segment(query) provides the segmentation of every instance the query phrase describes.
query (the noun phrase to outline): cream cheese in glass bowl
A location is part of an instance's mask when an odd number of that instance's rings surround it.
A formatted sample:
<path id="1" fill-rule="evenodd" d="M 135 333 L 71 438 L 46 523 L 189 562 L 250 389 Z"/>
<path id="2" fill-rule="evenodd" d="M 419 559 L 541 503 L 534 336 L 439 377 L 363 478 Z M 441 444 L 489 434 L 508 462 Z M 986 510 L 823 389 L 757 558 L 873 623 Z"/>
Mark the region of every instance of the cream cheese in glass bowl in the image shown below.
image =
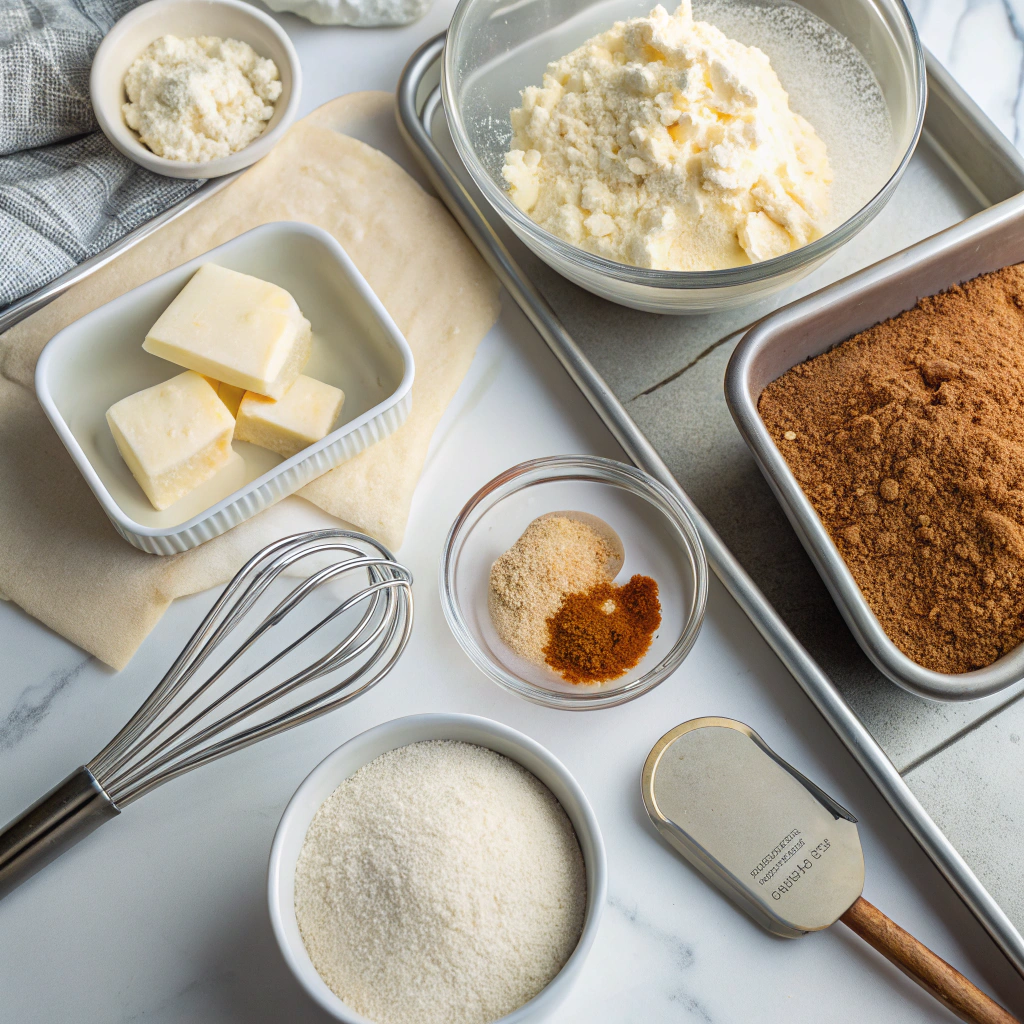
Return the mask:
<path id="1" fill-rule="evenodd" d="M 707 313 L 745 305 L 795 283 L 815 268 L 873 219 L 892 195 L 910 159 L 920 133 L 925 107 L 925 68 L 920 42 L 902 0 L 809 0 L 803 5 L 784 0 L 696 0 L 693 17 L 717 26 L 731 40 L 763 50 L 789 96 L 791 110 L 807 120 L 825 146 L 832 175 L 828 213 L 809 243 L 774 256 L 761 245 L 762 259 L 721 269 L 669 270 L 636 265 L 603 255 L 601 246 L 578 241 L 589 233 L 545 229 L 514 202 L 504 169 L 514 134 L 509 112 L 522 105 L 521 91 L 542 84 L 545 68 L 620 21 L 651 15 L 652 0 L 552 0 L 509 3 L 504 0 L 461 0 L 449 29 L 443 58 L 442 97 L 454 144 L 476 186 L 518 238 L 556 271 L 595 294 L 627 306 L 661 313 Z M 749 239 L 756 256 L 757 239 Z"/>

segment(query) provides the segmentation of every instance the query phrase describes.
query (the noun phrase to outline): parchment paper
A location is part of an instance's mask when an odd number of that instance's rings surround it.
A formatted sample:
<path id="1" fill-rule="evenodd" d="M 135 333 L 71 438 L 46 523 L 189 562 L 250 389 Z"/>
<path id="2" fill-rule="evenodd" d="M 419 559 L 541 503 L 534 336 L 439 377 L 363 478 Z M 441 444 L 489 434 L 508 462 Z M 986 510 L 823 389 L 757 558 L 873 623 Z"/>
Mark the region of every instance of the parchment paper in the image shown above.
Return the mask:
<path id="1" fill-rule="evenodd" d="M 319 524 L 326 518 L 300 499 L 290 498 L 202 547 L 170 558 L 148 555 L 133 548 L 116 533 L 43 414 L 34 395 L 33 369 L 44 344 L 60 329 L 105 302 L 259 224 L 280 220 L 304 221 L 326 228 L 344 247 L 408 339 L 416 360 L 412 413 L 400 431 L 305 487 L 300 494 L 318 507 L 397 548 L 401 546 L 412 498 L 434 429 L 468 369 L 477 345 L 498 316 L 498 283 L 444 208 L 387 155 L 343 134 L 349 124 L 393 123 L 393 97 L 387 93 L 359 93 L 335 99 L 295 125 L 271 154 L 214 197 L 174 221 L 0 337 L 0 591 L 38 619 L 116 669 L 123 667 L 173 599 L 226 581 L 254 551 L 275 538 Z"/>

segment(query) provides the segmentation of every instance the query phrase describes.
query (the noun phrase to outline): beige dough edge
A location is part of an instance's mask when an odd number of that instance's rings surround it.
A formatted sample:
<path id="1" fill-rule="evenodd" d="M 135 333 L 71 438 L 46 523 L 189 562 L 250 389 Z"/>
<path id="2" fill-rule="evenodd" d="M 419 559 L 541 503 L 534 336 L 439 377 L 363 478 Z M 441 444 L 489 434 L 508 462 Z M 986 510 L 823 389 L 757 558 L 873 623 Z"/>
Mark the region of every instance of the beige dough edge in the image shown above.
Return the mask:
<path id="1" fill-rule="evenodd" d="M 116 670 L 124 667 L 173 599 L 223 584 L 257 549 L 288 532 L 337 524 L 319 509 L 375 536 L 394 550 L 401 545 L 412 500 L 434 429 L 468 369 L 477 345 L 498 317 L 498 283 L 439 201 L 426 193 L 392 158 L 343 133 L 359 134 L 413 169 L 395 126 L 393 95 L 368 91 L 334 99 L 297 123 L 270 154 L 215 196 L 175 220 L 0 337 L 0 531 L 7 540 L 0 550 L 0 594 Z M 43 415 L 33 393 L 33 371 L 41 348 L 59 329 L 107 301 L 257 225 L 276 220 L 299 220 L 323 226 L 340 241 L 407 337 L 417 362 L 411 415 L 400 431 L 304 488 L 300 494 L 319 508 L 291 497 L 209 543 L 178 556 L 158 557 L 137 551 L 116 534 Z"/>

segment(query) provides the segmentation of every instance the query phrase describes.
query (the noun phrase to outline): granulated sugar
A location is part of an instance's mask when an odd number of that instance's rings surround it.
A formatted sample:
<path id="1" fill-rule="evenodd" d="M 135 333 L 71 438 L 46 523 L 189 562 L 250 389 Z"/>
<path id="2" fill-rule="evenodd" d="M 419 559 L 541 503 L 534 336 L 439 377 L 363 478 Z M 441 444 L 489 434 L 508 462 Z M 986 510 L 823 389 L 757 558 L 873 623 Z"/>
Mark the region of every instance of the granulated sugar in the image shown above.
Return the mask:
<path id="1" fill-rule="evenodd" d="M 295 908 L 300 931 L 313 964 L 328 986 L 349 1006 L 379 1024 L 486 1024 L 516 1009 L 543 989 L 570 957 L 582 930 L 586 900 L 585 865 L 570 821 L 550 791 L 522 766 L 486 748 L 454 741 L 428 741 L 392 750 L 364 766 L 325 801 L 311 823 L 296 867 Z"/>

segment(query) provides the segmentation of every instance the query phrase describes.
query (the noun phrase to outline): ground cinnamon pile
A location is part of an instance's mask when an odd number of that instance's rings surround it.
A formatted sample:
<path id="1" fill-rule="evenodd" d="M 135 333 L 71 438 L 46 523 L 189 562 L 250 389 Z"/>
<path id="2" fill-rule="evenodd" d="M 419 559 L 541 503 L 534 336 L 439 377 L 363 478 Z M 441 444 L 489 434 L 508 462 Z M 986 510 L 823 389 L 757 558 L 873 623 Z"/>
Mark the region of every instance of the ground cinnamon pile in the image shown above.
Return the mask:
<path id="1" fill-rule="evenodd" d="M 639 663 L 650 647 L 653 635 L 662 622 L 657 583 L 648 576 L 635 575 L 624 585 L 619 587 L 610 582 L 602 582 L 583 593 L 568 594 L 555 614 L 547 620 L 549 639 L 543 651 L 546 663 L 571 683 L 605 682 L 620 677 Z"/>
<path id="2" fill-rule="evenodd" d="M 767 387 L 759 402 L 760 414 L 838 547 L 886 632 L 903 652 L 923 666 L 952 674 L 987 666 L 1024 640 L 1024 263 L 989 274 L 918 303 L 915 308 L 851 338 L 833 350 L 796 367 Z"/>

